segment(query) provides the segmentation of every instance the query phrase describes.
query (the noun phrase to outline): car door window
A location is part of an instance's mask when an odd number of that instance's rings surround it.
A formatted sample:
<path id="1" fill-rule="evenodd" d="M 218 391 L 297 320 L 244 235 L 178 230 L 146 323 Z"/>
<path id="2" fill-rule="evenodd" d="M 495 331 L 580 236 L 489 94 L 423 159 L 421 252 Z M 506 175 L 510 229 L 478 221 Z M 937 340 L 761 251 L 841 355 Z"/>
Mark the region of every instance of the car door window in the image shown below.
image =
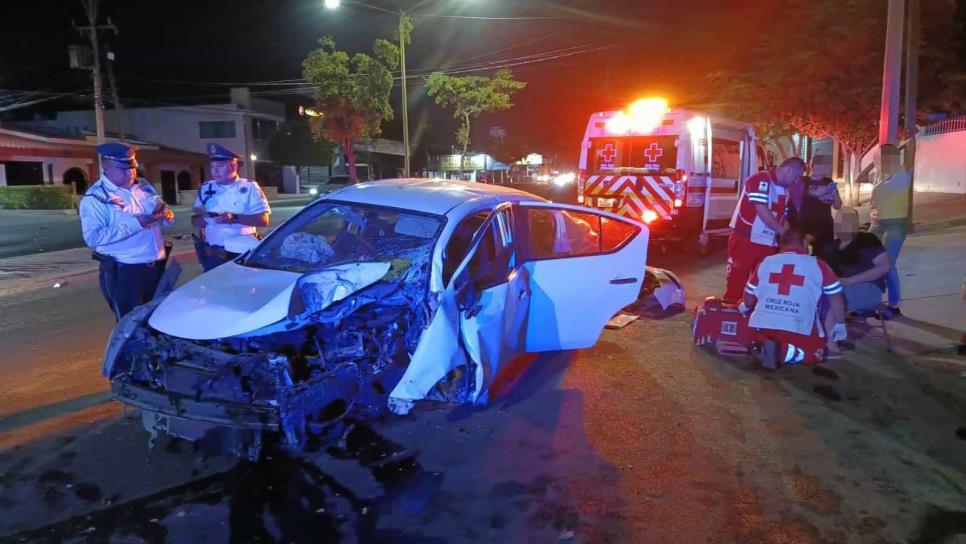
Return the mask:
<path id="1" fill-rule="evenodd" d="M 533 258 L 540 259 L 579 256 L 595 254 L 601 252 L 601 228 L 599 215 L 570 211 L 537 208 L 528 210 L 528 231 L 530 242 L 530 253 Z"/>
<path id="2" fill-rule="evenodd" d="M 512 227 L 512 215 L 509 209 L 498 212 L 497 216 L 488 225 L 474 255 L 470 259 L 466 270 L 469 278 L 478 284 L 480 289 L 484 289 L 490 286 L 505 282 L 515 265 L 514 241 Z"/>
<path id="3" fill-rule="evenodd" d="M 619 250 L 625 245 L 640 231 L 639 227 L 625 221 L 620 220 L 607 217 L 601 217 L 601 253 L 607 253 Z"/>
<path id="4" fill-rule="evenodd" d="M 465 258 L 470 248 L 474 235 L 489 215 L 490 211 L 481 211 L 463 219 L 454 230 L 443 252 L 443 279 L 444 285 L 448 283 L 459 265 Z"/>

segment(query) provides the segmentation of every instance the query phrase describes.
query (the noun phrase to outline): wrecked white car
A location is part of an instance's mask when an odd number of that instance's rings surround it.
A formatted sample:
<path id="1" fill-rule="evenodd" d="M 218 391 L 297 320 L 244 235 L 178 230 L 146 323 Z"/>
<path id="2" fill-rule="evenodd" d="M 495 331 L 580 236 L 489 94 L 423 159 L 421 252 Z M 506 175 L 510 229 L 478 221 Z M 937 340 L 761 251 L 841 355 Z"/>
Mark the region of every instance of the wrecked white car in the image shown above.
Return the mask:
<path id="1" fill-rule="evenodd" d="M 594 345 L 608 319 L 638 298 L 644 274 L 648 235 L 646 226 L 607 212 L 547 202 L 527 193 L 485 184 L 412 179 L 379 181 L 350 186 L 315 201 L 244 254 L 127 315 L 115 328 L 102 365 L 117 400 L 140 409 L 146 429 L 194 440 L 216 433 L 236 454 L 257 457 L 263 431 L 278 433 L 284 443 L 297 449 L 348 415 L 373 415 L 387 408 L 403 415 L 421 398 L 464 403 L 485 403 L 494 378 L 511 359 L 523 353 L 586 348 Z"/>

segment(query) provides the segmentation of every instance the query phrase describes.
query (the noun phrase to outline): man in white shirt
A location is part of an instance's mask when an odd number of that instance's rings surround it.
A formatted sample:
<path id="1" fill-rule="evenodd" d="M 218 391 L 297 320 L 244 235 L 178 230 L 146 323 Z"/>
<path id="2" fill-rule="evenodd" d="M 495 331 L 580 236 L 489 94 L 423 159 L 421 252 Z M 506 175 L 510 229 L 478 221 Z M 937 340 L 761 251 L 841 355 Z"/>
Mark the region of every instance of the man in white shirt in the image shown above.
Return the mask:
<path id="1" fill-rule="evenodd" d="M 83 237 L 86 244 L 94 250 L 94 258 L 100 262 L 99 281 L 103 295 L 118 321 L 135 307 L 151 300 L 163 272 L 167 256 L 160 228 L 174 224 L 174 215 L 150 184 L 137 182 L 136 148 L 119 142 L 100 144 L 96 149 L 102 160 L 102 176 L 89 188 L 80 202 L 79 209 Z"/>
<path id="2" fill-rule="evenodd" d="M 900 165 L 898 149 L 889 144 L 881 146 L 876 163 L 876 171 L 873 177 L 874 185 L 871 200 L 870 219 L 871 225 L 869 231 L 877 236 L 885 247 L 892 264 L 886 279 L 889 311 L 894 315 L 901 315 L 898 305 L 901 298 L 899 275 L 896 269 L 897 260 L 908 230 L 908 199 L 912 175 Z"/>
<path id="3" fill-rule="evenodd" d="M 271 210 L 264 194 L 257 182 L 238 177 L 238 170 L 241 156 L 216 143 L 209 143 L 208 148 L 212 178 L 201 185 L 193 207 L 192 224 L 200 231 L 195 234 L 195 247 L 199 262 L 206 271 L 237 257 L 236 253 L 228 252 L 225 248 L 225 241 L 236 236 L 257 236 L 257 227 L 268 227 Z"/>

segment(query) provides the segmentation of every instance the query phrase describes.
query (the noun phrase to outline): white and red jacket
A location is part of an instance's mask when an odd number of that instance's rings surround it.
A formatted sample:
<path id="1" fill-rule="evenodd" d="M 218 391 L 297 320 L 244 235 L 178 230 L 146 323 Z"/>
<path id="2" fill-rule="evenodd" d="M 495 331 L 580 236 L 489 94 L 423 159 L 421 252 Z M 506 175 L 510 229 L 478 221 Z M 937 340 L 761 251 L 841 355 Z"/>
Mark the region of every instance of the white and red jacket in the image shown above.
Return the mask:
<path id="1" fill-rule="evenodd" d="M 780 224 L 784 218 L 787 199 L 787 190 L 777 184 L 774 170 L 754 174 L 746 180 L 742 194 L 731 221 L 730 226 L 736 234 L 748 239 L 753 243 L 768 246 L 777 246 L 776 232 L 769 228 L 765 224 L 758 216 L 755 206 L 759 204 L 765 204 Z"/>
<path id="2" fill-rule="evenodd" d="M 786 250 L 781 253 L 765 258 L 752 275 L 745 288 L 746 293 L 758 298 L 748 324 L 754 328 L 786 331 L 806 336 L 812 335 L 814 330 L 823 331 L 817 319 L 819 301 L 823 294 L 834 295 L 842 292 L 842 286 L 833 271 L 822 261 L 800 250 Z"/>

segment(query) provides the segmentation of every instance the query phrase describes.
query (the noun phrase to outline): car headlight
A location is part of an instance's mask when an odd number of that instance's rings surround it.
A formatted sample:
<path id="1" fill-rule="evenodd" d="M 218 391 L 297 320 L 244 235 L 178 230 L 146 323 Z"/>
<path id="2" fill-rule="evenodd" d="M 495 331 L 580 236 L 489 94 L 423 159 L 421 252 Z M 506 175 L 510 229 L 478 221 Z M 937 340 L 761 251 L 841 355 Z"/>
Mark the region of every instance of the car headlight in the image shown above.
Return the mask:
<path id="1" fill-rule="evenodd" d="M 161 300 L 157 300 L 135 308 L 121 319 L 113 329 L 105 352 L 102 364 L 102 375 L 109 379 L 117 358 L 124 346 L 137 329 L 143 326 Z"/>
<path id="2" fill-rule="evenodd" d="M 313 187 L 309 189 L 309 194 L 312 195 L 317 195 L 318 193 L 318 189 L 315 187 Z"/>

